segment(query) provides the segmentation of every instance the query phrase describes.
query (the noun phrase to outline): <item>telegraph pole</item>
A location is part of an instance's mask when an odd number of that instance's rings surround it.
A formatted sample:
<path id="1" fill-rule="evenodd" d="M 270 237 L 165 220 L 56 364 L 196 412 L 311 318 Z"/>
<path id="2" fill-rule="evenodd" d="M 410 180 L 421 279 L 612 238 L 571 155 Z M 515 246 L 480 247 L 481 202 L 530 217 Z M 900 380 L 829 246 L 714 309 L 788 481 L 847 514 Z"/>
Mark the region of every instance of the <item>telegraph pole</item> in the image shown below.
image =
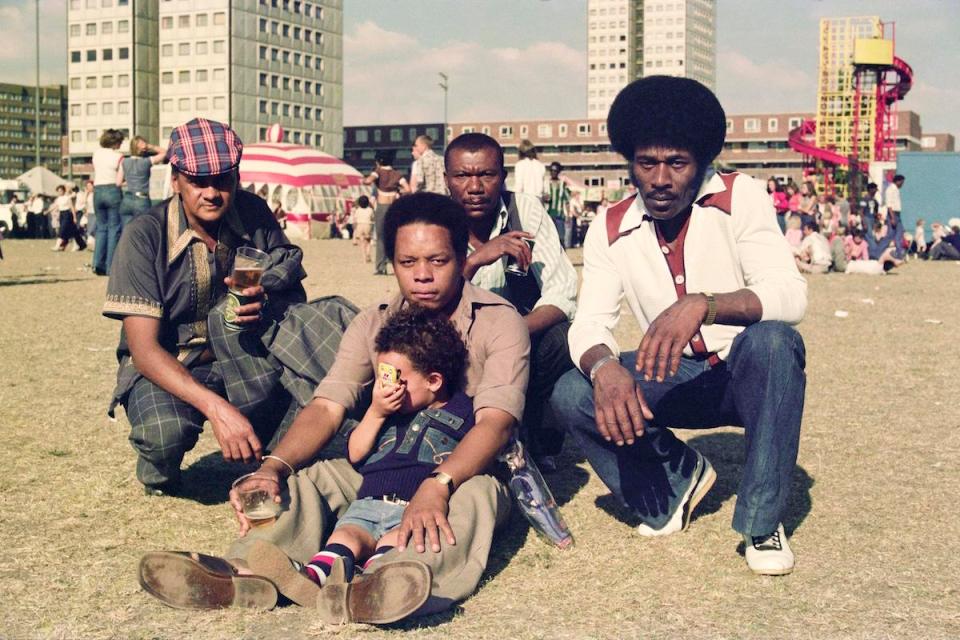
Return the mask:
<path id="1" fill-rule="evenodd" d="M 36 75 L 35 98 L 35 165 L 40 166 L 40 21 L 40 17 L 39 0 L 35 0 L 35 22 L 36 44 Z"/>

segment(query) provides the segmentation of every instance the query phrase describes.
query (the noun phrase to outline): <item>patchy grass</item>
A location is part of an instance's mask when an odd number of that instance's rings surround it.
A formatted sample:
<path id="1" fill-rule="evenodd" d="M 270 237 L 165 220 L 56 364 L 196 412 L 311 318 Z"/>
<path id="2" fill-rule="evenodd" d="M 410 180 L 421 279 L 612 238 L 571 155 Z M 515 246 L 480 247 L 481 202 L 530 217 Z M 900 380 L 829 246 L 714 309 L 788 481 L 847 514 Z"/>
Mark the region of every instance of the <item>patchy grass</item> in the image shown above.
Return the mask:
<path id="1" fill-rule="evenodd" d="M 107 282 L 84 269 L 90 253 L 52 254 L 47 241 L 6 241 L 0 269 L 0 444 L 7 455 L 0 481 L 0 542 L 0 638 L 251 638 L 378 637 L 509 638 L 742 637 L 943 638 L 960 636 L 960 595 L 954 567 L 960 517 L 951 503 L 960 492 L 960 421 L 955 410 L 960 384 L 955 368 L 960 292 L 960 265 L 910 263 L 893 276 L 875 277 L 831 275 L 810 278 L 810 310 L 801 328 L 808 350 L 808 394 L 794 493 L 786 516 L 798 562 L 795 574 L 784 578 L 755 578 L 744 565 L 741 541 L 729 527 L 742 461 L 742 435 L 736 428 L 682 433 L 713 460 L 720 477 L 688 532 L 663 539 L 642 539 L 622 520 L 603 486 L 576 451 L 564 453 L 565 471 L 549 478 L 578 544 L 565 554 L 545 546 L 516 514 L 494 543 L 488 575 L 476 594 L 451 613 L 386 629 L 361 626 L 326 628 L 307 610 L 289 606 L 272 612 L 187 612 L 167 608 L 143 593 L 135 580 L 138 556 L 151 549 L 189 549 L 219 554 L 235 532 L 229 507 L 222 502 L 229 480 L 245 470 L 220 461 L 214 439 L 206 432 L 184 463 L 202 483 L 202 500 L 143 497 L 135 477 L 125 418 L 109 422 L 104 414 L 115 375 L 114 349 L 119 325 L 98 315 Z M 305 246 L 310 296 L 342 293 L 363 306 L 396 289 L 392 278 L 375 278 L 348 241 L 312 241 Z M 625 346 L 637 343 L 636 325 L 626 321 L 619 334 Z"/>

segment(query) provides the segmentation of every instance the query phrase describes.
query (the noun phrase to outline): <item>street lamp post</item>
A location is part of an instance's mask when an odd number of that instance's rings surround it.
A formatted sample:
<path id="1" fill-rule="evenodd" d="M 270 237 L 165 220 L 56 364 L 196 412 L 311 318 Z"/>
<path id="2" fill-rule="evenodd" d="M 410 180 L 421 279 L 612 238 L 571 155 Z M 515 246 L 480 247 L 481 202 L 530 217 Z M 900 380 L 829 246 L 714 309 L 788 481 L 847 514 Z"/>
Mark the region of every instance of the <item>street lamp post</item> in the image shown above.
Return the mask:
<path id="1" fill-rule="evenodd" d="M 446 133 L 448 117 L 448 90 L 449 86 L 447 73 L 439 72 L 438 73 L 442 80 L 437 84 L 442 88 L 444 95 L 443 123 L 444 129 L 444 145 L 445 147 L 447 137 Z"/>
<path id="2" fill-rule="evenodd" d="M 40 64 L 40 17 L 39 0 L 35 0 L 35 19 L 36 41 L 36 75 L 35 98 L 35 165 L 40 166 Z"/>

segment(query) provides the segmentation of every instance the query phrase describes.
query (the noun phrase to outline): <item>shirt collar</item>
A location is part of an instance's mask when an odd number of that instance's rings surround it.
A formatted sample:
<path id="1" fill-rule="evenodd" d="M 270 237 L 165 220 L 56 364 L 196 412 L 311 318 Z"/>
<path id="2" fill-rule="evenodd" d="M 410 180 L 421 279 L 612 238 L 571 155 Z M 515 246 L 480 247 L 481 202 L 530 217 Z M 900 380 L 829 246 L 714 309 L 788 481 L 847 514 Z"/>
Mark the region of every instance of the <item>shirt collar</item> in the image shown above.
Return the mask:
<path id="1" fill-rule="evenodd" d="M 704 180 L 694 201 L 695 205 L 701 207 L 715 207 L 729 214 L 731 213 L 732 183 L 737 174 L 724 174 L 716 173 L 712 176 Z M 618 235 L 623 235 L 638 228 L 646 221 L 654 220 L 645 209 L 642 199 L 638 193 L 621 220 L 618 229 Z"/>
<path id="2" fill-rule="evenodd" d="M 475 318 L 476 309 L 483 306 L 496 305 L 512 306 L 508 301 L 493 293 L 464 280 L 459 302 L 450 319 L 455 325 L 465 327 L 465 333 L 469 332 Z M 388 316 L 407 307 L 409 304 L 399 292 L 387 302 L 379 305 L 380 312 L 385 312 Z"/>
<path id="3" fill-rule="evenodd" d="M 194 240 L 202 241 L 201 237 L 194 230 L 189 227 L 183 207 L 181 198 L 178 194 L 169 200 L 167 206 L 168 265 L 173 263 L 186 249 Z M 225 213 L 218 242 L 227 246 L 232 249 L 236 248 L 241 240 L 250 242 L 251 238 L 241 223 L 234 204 Z"/>

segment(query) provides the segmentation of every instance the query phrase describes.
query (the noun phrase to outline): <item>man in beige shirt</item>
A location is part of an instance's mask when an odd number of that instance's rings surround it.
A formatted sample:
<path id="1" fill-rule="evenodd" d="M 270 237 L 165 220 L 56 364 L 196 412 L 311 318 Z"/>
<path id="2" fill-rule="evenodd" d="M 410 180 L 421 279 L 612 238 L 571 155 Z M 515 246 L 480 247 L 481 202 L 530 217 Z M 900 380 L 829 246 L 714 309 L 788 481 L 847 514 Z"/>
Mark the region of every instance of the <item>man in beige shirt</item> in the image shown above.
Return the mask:
<path id="1" fill-rule="evenodd" d="M 141 563 L 141 584 L 162 601 L 184 607 L 238 606 L 273 607 L 277 594 L 261 576 L 234 574 L 230 565 L 248 575 L 251 568 L 263 573 L 257 559 L 261 552 L 279 549 L 296 563 L 306 563 L 321 547 L 334 522 L 354 499 L 362 478 L 345 459 L 315 461 L 319 453 L 335 435 L 348 415 L 361 408 L 374 379 L 375 337 L 388 315 L 409 304 L 419 305 L 445 315 L 460 331 L 468 348 L 469 360 L 462 388 L 473 398 L 476 423 L 464 439 L 422 484 L 404 511 L 398 547 L 377 561 L 347 589 L 318 588 L 320 617 L 331 622 L 362 621 L 375 623 L 444 610 L 473 593 L 485 569 L 494 529 L 505 521 L 509 508 L 509 494 L 487 471 L 523 413 L 530 345 L 524 321 L 508 302 L 463 280 L 468 238 L 465 215 L 453 201 L 436 194 L 422 193 L 398 200 L 391 208 L 385 229 L 385 244 L 401 293 L 360 313 L 344 333 L 332 368 L 316 390 L 314 400 L 302 410 L 283 439 L 246 485 L 261 487 L 279 500 L 284 483 L 283 503 L 288 506 L 271 526 L 253 529 L 241 511 L 236 488 L 230 493 L 242 535 L 228 550 L 230 566 L 212 557 L 161 552 L 146 555 Z M 433 582 L 401 580 L 412 561 L 428 565 Z M 232 596 L 213 604 L 203 588 L 219 585 Z M 429 600 L 420 607 L 422 590 L 429 590 Z M 282 593 L 284 580 L 271 575 Z"/>

